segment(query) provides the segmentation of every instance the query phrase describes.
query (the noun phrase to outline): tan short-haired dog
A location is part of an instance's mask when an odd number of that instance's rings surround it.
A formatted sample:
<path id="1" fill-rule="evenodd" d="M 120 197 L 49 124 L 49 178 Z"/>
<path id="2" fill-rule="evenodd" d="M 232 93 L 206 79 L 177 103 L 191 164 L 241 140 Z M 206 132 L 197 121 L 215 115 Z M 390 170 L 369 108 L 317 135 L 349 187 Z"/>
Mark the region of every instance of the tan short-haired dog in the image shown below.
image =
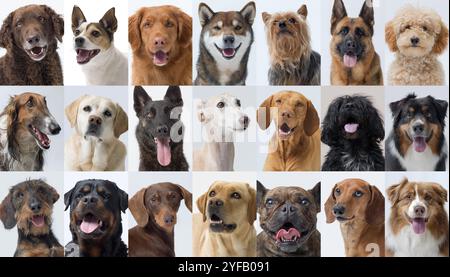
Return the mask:
<path id="1" fill-rule="evenodd" d="M 277 131 L 273 136 L 269 144 L 269 152 L 264 167 L 265 171 L 320 171 L 320 141 L 319 118 L 317 111 L 310 100 L 300 93 L 292 91 L 282 91 L 272 95 L 263 101 L 257 113 L 257 120 L 260 128 L 264 130 L 268 128 L 273 119 L 277 127 Z"/>
<path id="2" fill-rule="evenodd" d="M 216 181 L 209 187 L 208 191 L 199 197 L 196 203 L 201 214 L 195 214 L 193 220 L 193 256 L 201 256 L 205 257 L 216 256 L 229 257 L 227 256 L 242 257 L 251 257 L 256 256 L 256 231 L 253 224 L 256 219 L 256 190 L 247 183 L 237 182 Z"/>

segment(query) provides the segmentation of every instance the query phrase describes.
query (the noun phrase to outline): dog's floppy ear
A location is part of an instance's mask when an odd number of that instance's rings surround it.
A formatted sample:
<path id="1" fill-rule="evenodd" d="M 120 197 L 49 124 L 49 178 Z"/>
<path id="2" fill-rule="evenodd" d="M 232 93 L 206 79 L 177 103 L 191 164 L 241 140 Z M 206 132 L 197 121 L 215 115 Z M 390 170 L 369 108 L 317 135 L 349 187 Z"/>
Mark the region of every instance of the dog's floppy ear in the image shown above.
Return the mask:
<path id="1" fill-rule="evenodd" d="M 67 210 L 71 203 L 72 202 L 73 194 L 75 191 L 79 182 L 73 187 L 73 188 L 64 194 L 64 201 L 65 209 L 63 210 Z"/>
<path id="2" fill-rule="evenodd" d="M 328 108 L 326 115 L 322 121 L 321 140 L 324 144 L 329 145 L 330 145 L 335 141 L 337 140 L 338 132 L 336 128 L 337 124 L 337 120 L 339 112 L 339 106 L 341 105 L 342 99 L 343 98 L 338 97 L 332 101 Z"/>
<path id="3" fill-rule="evenodd" d="M 241 14 L 249 25 L 251 25 L 253 24 L 256 13 L 256 9 L 255 4 L 252 0 L 251 2 L 247 3 L 240 11 L 239 13 Z"/>
<path id="4" fill-rule="evenodd" d="M 391 203 L 391 206 L 393 206 L 398 202 L 400 195 L 400 191 L 403 186 L 409 182 L 407 178 L 405 177 L 399 184 L 395 184 L 391 186 L 387 189 L 387 196 Z"/>
<path id="5" fill-rule="evenodd" d="M 200 3 L 199 6 L 198 11 L 200 23 L 202 27 L 206 25 L 211 19 L 215 14 L 213 10 L 206 4 L 204 3 Z"/>
<path id="6" fill-rule="evenodd" d="M 376 186 L 371 185 L 370 184 L 369 189 L 371 193 L 371 197 L 367 205 L 365 212 L 365 219 L 368 224 L 373 225 L 379 225 L 384 223 L 385 215 L 384 211 L 385 203 L 385 198 Z"/>
<path id="7" fill-rule="evenodd" d="M 441 28 L 440 32 L 437 35 L 436 40 L 435 38 L 435 43 L 432 49 L 432 52 L 436 54 L 440 54 L 444 52 L 447 47 L 448 43 L 449 36 L 449 32 L 447 27 L 443 21 L 441 20 L 440 24 Z"/>
<path id="8" fill-rule="evenodd" d="M 44 184 L 46 188 L 46 195 L 52 196 L 51 197 L 53 204 L 57 202 L 57 201 L 60 197 L 60 196 L 56 189 L 53 187 L 44 182 Z"/>
<path id="9" fill-rule="evenodd" d="M 178 106 L 183 106 L 183 102 L 181 94 L 181 91 L 179 86 L 169 86 L 163 99 L 171 102 L 175 105 Z"/>
<path id="10" fill-rule="evenodd" d="M 63 17 L 57 14 L 54 10 L 49 7 L 45 5 L 41 5 L 41 6 L 48 15 L 50 16 L 53 27 L 53 30 L 55 34 L 55 37 L 59 40 L 57 41 L 62 42 L 62 40 L 64 33 L 64 21 Z"/>
<path id="11" fill-rule="evenodd" d="M 132 51 L 136 51 L 136 50 L 140 49 L 142 42 L 140 28 L 140 23 L 142 19 L 142 13 L 144 8 L 142 8 L 139 10 L 134 14 L 128 18 L 128 39 L 132 49 Z"/>
<path id="12" fill-rule="evenodd" d="M 196 202 L 197 207 L 200 212 L 203 216 L 203 222 L 205 222 L 207 218 L 206 217 L 206 207 L 209 190 L 206 192 L 199 197 Z"/>
<path id="13" fill-rule="evenodd" d="M 318 214 L 321 210 L 321 182 L 318 182 L 313 188 L 308 191 L 313 195 L 315 204 L 317 208 L 316 210 Z"/>
<path id="14" fill-rule="evenodd" d="M 258 181 L 257 182 L 257 187 L 256 200 L 256 204 L 258 208 L 263 206 L 264 204 L 264 198 L 267 193 L 268 189 L 266 189 L 262 183 Z"/>
<path id="15" fill-rule="evenodd" d="M 397 38 L 394 27 L 394 21 L 390 20 L 392 21 L 387 22 L 385 26 L 385 40 L 391 52 L 397 52 L 399 49 L 397 43 Z"/>
<path id="16" fill-rule="evenodd" d="M 12 47 L 13 41 L 14 40 L 12 30 L 13 26 L 12 25 L 12 21 L 14 16 L 14 12 L 11 12 L 4 20 L 2 26 L 0 30 L 0 47 L 7 49 L 9 49 Z"/>
<path id="17" fill-rule="evenodd" d="M 137 192 L 134 196 L 129 199 L 129 209 L 134 218 L 139 226 L 143 227 L 147 225 L 149 218 L 149 214 L 147 209 L 145 205 L 145 194 L 147 190 L 147 188 L 143 188 Z"/>
<path id="18" fill-rule="evenodd" d="M 6 229 L 10 229 L 14 227 L 15 226 L 17 222 L 15 216 L 15 209 L 12 202 L 13 189 L 11 189 L 6 197 L 5 197 L 0 205 L 0 219 L 3 223 Z"/>
<path id="19" fill-rule="evenodd" d="M 413 93 L 410 93 L 404 98 L 400 100 L 393 102 L 392 101 L 389 105 L 392 115 L 393 118 L 396 118 L 401 110 L 403 105 L 409 101 L 409 100 L 417 98 L 415 97 L 417 96 Z"/>
<path id="20" fill-rule="evenodd" d="M 304 3 L 298 10 L 297 13 L 301 16 L 303 20 L 306 20 L 308 12 L 307 7 Z"/>
<path id="21" fill-rule="evenodd" d="M 256 219 L 256 190 L 253 188 L 248 184 L 247 183 L 248 190 L 250 197 L 249 202 L 248 200 L 247 216 L 249 224 L 252 225 Z"/>
<path id="22" fill-rule="evenodd" d="M 359 12 L 359 17 L 361 17 L 369 28 L 371 36 L 373 35 L 374 17 L 374 13 L 372 0 L 365 0 L 361 9 L 360 14 Z"/>
<path id="23" fill-rule="evenodd" d="M 78 6 L 74 5 L 72 13 L 72 24 L 71 26 L 73 33 L 82 23 L 86 22 L 86 19 L 82 11 Z"/>
<path id="24" fill-rule="evenodd" d="M 377 141 L 381 141 L 384 139 L 385 135 L 384 125 L 383 120 L 377 109 L 371 105 L 369 105 L 368 116 L 370 120 L 369 125 L 370 123 L 370 129 L 369 127 L 370 133 L 370 137 L 376 139 Z"/>
<path id="25" fill-rule="evenodd" d="M 333 35 L 337 24 L 345 17 L 347 16 L 347 14 L 345 6 L 342 0 L 335 0 L 334 3 L 332 11 L 331 24 L 331 34 Z"/>
<path id="26" fill-rule="evenodd" d="M 186 48 L 191 46 L 192 42 L 192 18 L 184 12 L 180 10 L 177 15 L 178 27 L 178 39 L 180 44 L 182 48 Z"/>
<path id="27" fill-rule="evenodd" d="M 270 110 L 272 105 L 273 95 L 271 95 L 263 101 L 257 110 L 257 120 L 258 124 L 262 130 L 264 130 L 268 128 L 270 124 L 272 119 Z"/>
<path id="28" fill-rule="evenodd" d="M 207 118 L 205 114 L 204 107 L 205 109 L 205 104 L 206 104 L 205 100 L 203 100 L 199 99 L 196 103 L 197 113 L 198 120 L 202 123 L 206 123 L 207 122 Z"/>
<path id="29" fill-rule="evenodd" d="M 65 108 L 65 114 L 72 128 L 76 125 L 77 119 L 78 110 L 80 102 L 87 96 L 85 95 L 80 97 L 74 101 Z"/>
<path id="30" fill-rule="evenodd" d="M 180 190 L 182 197 L 183 195 L 184 202 L 189 211 L 192 213 L 192 193 L 190 192 L 186 189 L 180 185 L 176 184 L 173 185 L 177 186 Z"/>
<path id="31" fill-rule="evenodd" d="M 444 205 L 447 200 L 447 190 L 439 184 L 435 183 L 434 182 L 431 186 L 433 190 L 437 193 L 441 201 L 439 201 L 440 206 L 441 205 Z"/>
<path id="32" fill-rule="evenodd" d="M 133 94 L 134 100 L 134 109 L 136 112 L 137 117 L 139 117 L 142 111 L 142 110 L 148 102 L 152 101 L 151 97 L 149 96 L 142 86 L 135 86 L 134 91 L 134 96 Z"/>
<path id="33" fill-rule="evenodd" d="M 112 8 L 108 10 L 100 20 L 99 23 L 103 25 L 103 27 L 111 33 L 113 33 L 117 31 L 118 26 L 117 19 L 115 15 L 115 9 L 113 6 Z"/>
<path id="34" fill-rule="evenodd" d="M 8 152 L 13 159 L 19 160 L 20 155 L 19 150 L 20 150 L 16 134 L 16 130 L 18 125 L 18 109 L 15 95 L 14 97 L 10 97 L 9 103 L 8 104 L 0 115 L 6 115 L 7 119 L 7 124 L 6 133 L 8 145 Z"/>
<path id="35" fill-rule="evenodd" d="M 333 208 L 336 203 L 336 200 L 334 195 L 335 189 L 336 191 L 337 183 L 333 188 L 330 194 L 330 195 L 324 205 L 325 212 L 326 218 L 326 223 L 330 223 L 334 222 L 336 218 L 332 211 Z"/>
<path id="36" fill-rule="evenodd" d="M 120 209 L 124 214 L 127 209 L 128 209 L 129 200 L 128 199 L 128 195 L 125 191 L 121 189 L 113 182 L 110 183 L 112 183 L 116 186 L 118 193 L 119 197 L 119 201 Z"/>
<path id="37" fill-rule="evenodd" d="M 310 100 L 308 100 L 307 103 L 307 110 L 306 115 L 304 121 L 304 127 L 305 133 L 309 136 L 311 136 L 319 129 L 320 123 L 319 117 L 317 112 L 314 106 Z"/>
<path id="38" fill-rule="evenodd" d="M 126 113 L 119 104 L 116 103 L 116 115 L 114 121 L 114 134 L 116 138 L 119 138 L 121 134 L 127 131 L 128 129 L 128 117 Z"/>

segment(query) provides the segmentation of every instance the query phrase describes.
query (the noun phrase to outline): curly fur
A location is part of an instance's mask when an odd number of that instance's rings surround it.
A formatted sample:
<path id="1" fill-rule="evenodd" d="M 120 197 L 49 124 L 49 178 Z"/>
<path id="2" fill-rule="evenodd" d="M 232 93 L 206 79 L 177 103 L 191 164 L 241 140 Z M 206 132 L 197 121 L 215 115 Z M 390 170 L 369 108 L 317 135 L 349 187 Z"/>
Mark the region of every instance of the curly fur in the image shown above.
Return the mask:
<path id="1" fill-rule="evenodd" d="M 395 53 L 396 59 L 390 66 L 388 74 L 388 85 L 445 85 L 445 74 L 441 63 L 438 61 L 437 56 L 445 51 L 448 44 L 448 28 L 437 13 L 429 9 L 419 8 L 407 5 L 398 12 L 394 19 L 388 22 L 385 27 L 385 39 L 390 50 Z M 417 47 L 412 47 L 412 39 L 418 39 Z"/>
<path id="2" fill-rule="evenodd" d="M 346 95 L 335 99 L 330 105 L 326 115 L 322 123 L 321 141 L 330 146 L 330 149 L 322 166 L 322 171 L 383 171 L 385 167 L 385 163 L 382 151 L 379 144 L 384 138 L 385 134 L 383 125 L 383 121 L 379 113 L 373 106 L 369 98 L 365 96 L 356 95 L 350 96 Z M 345 125 L 349 123 L 355 123 L 360 124 L 356 132 L 350 134 L 345 131 Z"/>

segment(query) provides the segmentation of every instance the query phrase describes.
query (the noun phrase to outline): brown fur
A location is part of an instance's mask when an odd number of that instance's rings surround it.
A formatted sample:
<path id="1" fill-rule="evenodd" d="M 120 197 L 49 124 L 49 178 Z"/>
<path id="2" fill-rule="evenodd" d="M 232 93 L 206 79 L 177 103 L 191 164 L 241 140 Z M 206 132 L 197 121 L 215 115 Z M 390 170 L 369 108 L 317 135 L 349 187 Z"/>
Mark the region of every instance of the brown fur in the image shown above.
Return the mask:
<path id="1" fill-rule="evenodd" d="M 287 139 L 281 139 L 278 131 L 272 138 L 269 144 L 269 152 L 264 166 L 264 170 L 269 171 L 320 171 L 320 141 L 319 118 L 316 110 L 311 101 L 301 94 L 293 91 L 281 91 L 269 97 L 260 105 L 257 115 L 257 120 L 261 129 L 266 130 L 273 119 L 278 129 L 285 122 L 290 128 L 296 128 Z M 281 113 L 288 113 L 288 117 L 283 117 Z"/>
<path id="2" fill-rule="evenodd" d="M 167 6 L 147 7 L 139 9 L 135 14 L 130 17 L 128 22 L 129 34 L 129 41 L 133 52 L 132 75 L 132 81 L 133 85 L 192 85 L 192 18 L 174 6 Z M 155 51 L 154 40 L 157 37 L 163 37 L 165 41 L 164 51 L 169 51 L 169 60 L 167 64 L 163 66 L 155 66 L 152 60 Z M 170 28 L 164 26 L 168 21 L 172 24 Z M 147 22 L 152 22 L 153 25 L 146 25 Z"/>
<path id="3" fill-rule="evenodd" d="M 333 188 L 329 197 L 324 205 L 327 223 L 333 223 L 336 218 L 333 212 L 333 207 L 337 204 L 341 205 L 345 207 L 345 212 L 343 216 L 349 219 L 340 223 L 341 230 L 344 241 L 346 256 L 361 257 L 368 256 L 375 254 L 379 251 L 379 256 L 384 256 L 385 250 L 384 221 L 384 197 L 377 187 L 371 185 L 365 181 L 360 179 L 346 179 L 336 184 Z M 354 195 L 355 191 L 359 191 L 364 194 L 357 199 Z M 379 249 L 374 249 L 370 244 L 376 244 Z M 336 192 L 339 188 L 340 193 Z"/>

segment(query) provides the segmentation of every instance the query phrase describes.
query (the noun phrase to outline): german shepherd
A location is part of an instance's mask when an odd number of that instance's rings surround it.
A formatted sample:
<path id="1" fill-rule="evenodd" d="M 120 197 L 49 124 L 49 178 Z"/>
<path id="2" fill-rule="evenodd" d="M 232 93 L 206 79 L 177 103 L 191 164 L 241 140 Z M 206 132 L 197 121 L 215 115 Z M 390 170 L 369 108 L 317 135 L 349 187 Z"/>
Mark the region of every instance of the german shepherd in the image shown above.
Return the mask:
<path id="1" fill-rule="evenodd" d="M 383 85 L 383 78 L 379 56 L 375 51 L 372 41 L 372 37 L 374 33 L 374 12 L 372 4 L 372 0 L 365 0 L 359 15 L 356 19 L 348 17 L 344 4 L 341 0 L 335 0 L 332 12 L 331 23 L 331 32 L 332 38 L 330 46 L 330 50 L 332 58 L 331 73 L 331 85 Z"/>

